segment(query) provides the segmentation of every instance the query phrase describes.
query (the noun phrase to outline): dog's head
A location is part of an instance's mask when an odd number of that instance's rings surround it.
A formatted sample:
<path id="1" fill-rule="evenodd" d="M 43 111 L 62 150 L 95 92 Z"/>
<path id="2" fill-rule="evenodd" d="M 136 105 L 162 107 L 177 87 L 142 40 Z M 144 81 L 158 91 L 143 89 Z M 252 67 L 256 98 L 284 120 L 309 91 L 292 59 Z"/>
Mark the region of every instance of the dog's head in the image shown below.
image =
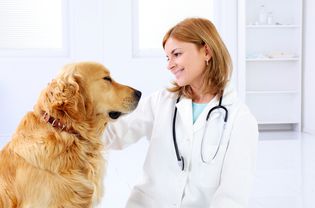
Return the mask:
<path id="1" fill-rule="evenodd" d="M 79 122 L 90 121 L 97 117 L 102 117 L 106 122 L 112 119 L 116 119 L 122 115 L 133 111 L 136 107 L 141 96 L 141 92 L 127 86 L 117 83 L 111 76 L 109 70 L 100 64 L 91 62 L 81 62 L 83 63 L 70 64 L 65 66 L 60 73 L 48 86 L 41 94 L 38 104 L 41 109 L 51 115 L 61 120 L 69 119 L 73 122 Z"/>

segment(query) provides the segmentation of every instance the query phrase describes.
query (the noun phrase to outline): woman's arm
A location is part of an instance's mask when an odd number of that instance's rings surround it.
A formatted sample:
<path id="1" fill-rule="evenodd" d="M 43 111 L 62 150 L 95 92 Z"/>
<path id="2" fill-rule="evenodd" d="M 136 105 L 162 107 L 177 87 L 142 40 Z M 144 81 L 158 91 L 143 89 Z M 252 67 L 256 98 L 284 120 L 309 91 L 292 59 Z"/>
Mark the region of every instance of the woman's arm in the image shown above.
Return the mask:
<path id="1" fill-rule="evenodd" d="M 108 123 L 104 133 L 104 136 L 106 147 L 113 149 L 122 149 L 129 145 L 137 142 L 141 138 L 145 136 L 149 137 L 151 133 L 154 120 L 154 112 L 156 100 L 157 100 L 156 95 L 151 96 L 140 100 L 140 101 L 137 107 L 134 111 L 127 115 L 123 116 L 116 121 Z"/>

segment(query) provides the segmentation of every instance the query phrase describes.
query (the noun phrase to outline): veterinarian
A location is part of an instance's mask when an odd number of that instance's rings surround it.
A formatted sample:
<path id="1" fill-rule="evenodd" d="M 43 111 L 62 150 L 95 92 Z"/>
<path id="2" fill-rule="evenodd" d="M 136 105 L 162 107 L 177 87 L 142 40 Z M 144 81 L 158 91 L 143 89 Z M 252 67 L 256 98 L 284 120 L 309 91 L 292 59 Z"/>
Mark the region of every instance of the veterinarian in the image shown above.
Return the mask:
<path id="1" fill-rule="evenodd" d="M 232 69 L 231 59 L 228 50 L 219 35 L 214 25 L 208 20 L 200 18 L 189 18 L 180 22 L 169 30 L 164 36 L 163 45 L 167 59 L 167 68 L 175 77 L 172 87 L 157 92 L 142 100 L 136 110 L 129 115 L 121 118 L 112 124 L 108 125 L 104 136 L 109 148 L 122 149 L 136 142 L 145 136 L 149 140 L 149 145 L 143 168 L 143 177 L 140 183 L 133 188 L 126 206 L 128 208 L 241 208 L 247 207 L 255 168 L 256 149 L 258 138 L 257 122 L 247 107 L 240 100 L 229 82 Z"/>

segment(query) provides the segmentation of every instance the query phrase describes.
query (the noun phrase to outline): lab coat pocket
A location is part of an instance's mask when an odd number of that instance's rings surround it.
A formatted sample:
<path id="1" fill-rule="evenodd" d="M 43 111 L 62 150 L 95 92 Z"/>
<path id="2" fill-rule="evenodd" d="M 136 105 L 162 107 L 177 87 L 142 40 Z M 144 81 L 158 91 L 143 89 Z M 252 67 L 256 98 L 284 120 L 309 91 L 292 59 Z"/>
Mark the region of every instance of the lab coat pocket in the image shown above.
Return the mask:
<path id="1" fill-rule="evenodd" d="M 204 163 L 206 165 L 213 165 L 216 163 L 222 163 L 223 158 L 226 151 L 227 146 L 226 144 L 222 144 L 220 145 L 212 145 L 204 146 L 201 151 L 201 157 L 202 163 Z"/>
<path id="2" fill-rule="evenodd" d="M 212 120 L 209 124 L 209 125 L 205 127 L 205 131 L 200 143 L 200 149 L 202 162 L 208 162 L 212 161 L 216 158 L 223 143 L 224 137 L 223 132 L 224 134 L 224 123 L 219 120 L 215 120 L 215 122 Z"/>
<path id="3" fill-rule="evenodd" d="M 223 144 L 221 145 L 210 145 L 207 149 L 208 153 L 207 151 L 202 157 L 204 158 L 201 165 L 202 169 L 200 172 L 200 176 L 201 182 L 204 181 L 200 184 L 203 186 L 210 187 L 216 187 L 219 185 L 222 166 L 224 161 L 224 156 L 226 151 L 227 145 Z"/>

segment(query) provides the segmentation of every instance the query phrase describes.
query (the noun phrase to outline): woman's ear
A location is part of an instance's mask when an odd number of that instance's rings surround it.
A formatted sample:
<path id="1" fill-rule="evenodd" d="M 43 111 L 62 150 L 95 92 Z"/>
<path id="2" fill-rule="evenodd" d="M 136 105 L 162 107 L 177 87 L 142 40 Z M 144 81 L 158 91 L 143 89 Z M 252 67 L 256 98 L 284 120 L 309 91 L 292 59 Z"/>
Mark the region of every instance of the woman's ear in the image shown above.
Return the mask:
<path id="1" fill-rule="evenodd" d="M 208 62 L 210 60 L 212 56 L 212 52 L 210 48 L 206 43 L 203 47 L 204 47 L 205 57 L 205 58 Z"/>

